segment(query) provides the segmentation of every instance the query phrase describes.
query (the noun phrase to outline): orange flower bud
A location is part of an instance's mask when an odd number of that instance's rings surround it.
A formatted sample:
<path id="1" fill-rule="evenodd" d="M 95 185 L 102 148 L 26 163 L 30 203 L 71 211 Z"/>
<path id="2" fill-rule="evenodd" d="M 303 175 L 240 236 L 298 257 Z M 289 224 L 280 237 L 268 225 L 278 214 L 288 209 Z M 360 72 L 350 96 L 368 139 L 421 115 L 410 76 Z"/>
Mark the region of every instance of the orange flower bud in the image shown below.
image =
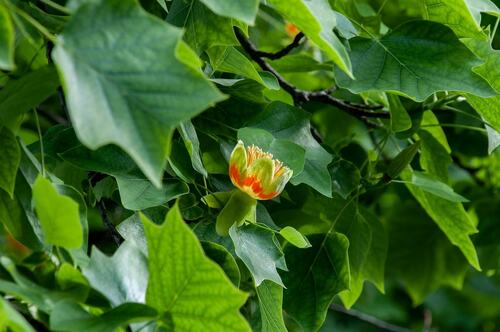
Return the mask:
<path id="1" fill-rule="evenodd" d="M 299 30 L 293 23 L 287 22 L 285 26 L 285 30 L 288 35 L 293 38 L 294 37 L 300 32 Z"/>
<path id="2" fill-rule="evenodd" d="M 293 174 L 292 170 L 285 166 L 278 160 L 274 159 L 271 153 L 264 152 L 259 148 L 253 145 L 250 146 L 245 149 L 243 142 L 239 141 L 235 147 L 231 155 L 229 169 L 229 174 L 233 184 L 242 191 L 248 194 L 251 198 L 262 200 L 269 200 L 279 195 Z"/>

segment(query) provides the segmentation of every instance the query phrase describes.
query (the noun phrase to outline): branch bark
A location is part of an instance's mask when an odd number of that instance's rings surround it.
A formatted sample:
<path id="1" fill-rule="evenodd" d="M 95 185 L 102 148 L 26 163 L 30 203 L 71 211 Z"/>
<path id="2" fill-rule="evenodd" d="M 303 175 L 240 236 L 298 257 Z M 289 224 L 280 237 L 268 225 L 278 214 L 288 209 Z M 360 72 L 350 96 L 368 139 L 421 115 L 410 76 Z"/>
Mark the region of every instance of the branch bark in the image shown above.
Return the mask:
<path id="1" fill-rule="evenodd" d="M 262 54 L 246 37 L 238 28 L 234 27 L 235 34 L 240 44 L 253 61 L 254 60 L 263 70 L 271 72 L 277 79 L 281 87 L 291 95 L 295 102 L 299 103 L 311 101 L 314 101 L 333 106 L 349 114 L 358 118 L 389 118 L 389 113 L 385 112 L 374 112 L 369 110 L 379 109 L 383 107 L 379 106 L 372 106 L 357 104 L 338 99 L 330 95 L 330 90 L 325 90 L 312 92 L 299 89 L 287 81 L 270 65 L 264 60 Z M 286 49 L 295 43 L 291 43 Z"/>
<path id="2" fill-rule="evenodd" d="M 295 36 L 295 37 L 291 44 L 288 45 L 284 48 L 277 52 L 273 53 L 268 52 L 260 51 L 257 50 L 256 54 L 260 57 L 263 58 L 267 58 L 273 60 L 275 60 L 283 57 L 290 53 L 293 49 L 299 46 L 301 41 L 304 36 L 305 35 L 301 32 Z"/>

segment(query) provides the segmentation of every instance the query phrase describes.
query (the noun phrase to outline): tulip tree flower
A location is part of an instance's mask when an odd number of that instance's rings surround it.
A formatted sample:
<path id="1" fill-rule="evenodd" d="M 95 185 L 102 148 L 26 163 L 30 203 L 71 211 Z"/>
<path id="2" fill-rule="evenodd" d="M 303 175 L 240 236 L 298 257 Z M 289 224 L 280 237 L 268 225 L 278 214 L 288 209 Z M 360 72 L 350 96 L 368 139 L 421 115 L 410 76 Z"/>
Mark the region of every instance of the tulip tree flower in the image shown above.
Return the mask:
<path id="1" fill-rule="evenodd" d="M 239 141 L 233 150 L 230 158 L 229 167 L 229 174 L 232 182 L 237 189 L 233 191 L 227 203 L 217 218 L 216 229 L 219 234 L 223 235 L 227 235 L 230 227 L 236 222 L 239 224 L 246 220 L 248 221 L 255 222 L 255 211 L 257 200 L 268 200 L 277 197 L 283 190 L 286 184 L 293 175 L 293 171 L 284 165 L 281 161 L 274 159 L 272 154 L 267 152 L 263 152 L 260 148 L 253 145 L 245 147 L 242 141 Z"/>

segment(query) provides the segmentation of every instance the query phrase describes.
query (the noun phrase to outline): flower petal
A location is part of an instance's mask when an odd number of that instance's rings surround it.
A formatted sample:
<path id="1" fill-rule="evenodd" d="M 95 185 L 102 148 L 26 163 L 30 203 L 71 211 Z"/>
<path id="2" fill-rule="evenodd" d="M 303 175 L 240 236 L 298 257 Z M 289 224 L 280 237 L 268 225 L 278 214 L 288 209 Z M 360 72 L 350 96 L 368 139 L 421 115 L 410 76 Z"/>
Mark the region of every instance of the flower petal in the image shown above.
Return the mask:
<path id="1" fill-rule="evenodd" d="M 247 157 L 245 148 L 243 142 L 240 140 L 232 151 L 229 164 L 229 174 L 232 182 L 236 187 L 240 188 L 243 184 L 243 180 L 245 179 L 247 171 Z"/>
<path id="2" fill-rule="evenodd" d="M 268 158 L 261 158 L 256 160 L 252 163 L 247 171 L 247 176 L 244 182 L 244 185 L 247 192 L 250 190 L 256 198 L 261 199 L 270 199 L 276 196 L 273 190 L 274 188 L 273 183 L 274 167 L 274 163 L 272 159 Z"/>

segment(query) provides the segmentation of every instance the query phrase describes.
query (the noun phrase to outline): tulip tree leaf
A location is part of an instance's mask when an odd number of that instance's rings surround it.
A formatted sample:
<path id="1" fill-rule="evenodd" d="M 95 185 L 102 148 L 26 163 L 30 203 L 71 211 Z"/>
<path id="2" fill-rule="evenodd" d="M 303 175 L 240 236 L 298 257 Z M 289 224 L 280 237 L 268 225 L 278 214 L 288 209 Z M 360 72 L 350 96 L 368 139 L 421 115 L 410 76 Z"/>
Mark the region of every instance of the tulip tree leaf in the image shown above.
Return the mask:
<path id="1" fill-rule="evenodd" d="M 207 52 L 209 56 L 212 67 L 214 71 L 219 71 L 232 73 L 249 78 L 257 82 L 270 89 L 277 90 L 280 88 L 275 77 L 271 75 L 272 79 L 271 81 L 265 80 L 265 76 L 258 72 L 250 60 L 234 47 L 230 46 L 228 47 L 216 46 L 209 49 Z"/>
<path id="2" fill-rule="evenodd" d="M 286 1 L 276 0 L 267 1 L 276 8 L 276 10 L 292 23 L 309 38 L 318 45 L 339 68 L 348 75 L 352 76 L 351 71 L 351 63 L 347 52 L 344 46 L 333 31 L 336 25 L 335 14 L 327 0 L 314 0 L 310 1 L 298 0 L 290 0 Z"/>
<path id="3" fill-rule="evenodd" d="M 190 156 L 192 165 L 194 169 L 205 177 L 209 176 L 208 175 L 203 163 L 201 156 L 200 147 L 200 143 L 194 126 L 190 121 L 186 121 L 181 123 L 179 127 L 179 131 L 183 139 L 186 148 Z"/>
<path id="4" fill-rule="evenodd" d="M 144 178 L 131 176 L 115 176 L 118 186 L 122 203 L 125 208 L 136 211 L 164 204 L 165 203 L 189 192 L 188 185 L 177 180 L 169 180 L 162 183 L 162 188 L 160 189 L 153 186 L 151 182 Z"/>
<path id="5" fill-rule="evenodd" d="M 495 151 L 498 146 L 500 146 L 500 133 L 488 125 L 484 126 L 486 127 L 488 138 L 488 153 L 491 154 Z"/>
<path id="6" fill-rule="evenodd" d="M 249 326 L 239 311 L 246 299 L 246 295 L 233 286 L 220 267 L 204 255 L 201 245 L 195 235 L 183 221 L 177 203 L 169 212 L 164 223 L 160 226 L 155 225 L 145 217 L 141 216 L 143 222 L 148 245 L 149 267 L 150 274 L 147 292 L 146 302 L 159 311 L 160 314 L 168 312 L 172 317 L 173 323 L 176 331 L 215 331 L 227 330 L 236 331 L 251 331 Z"/>
<path id="7" fill-rule="evenodd" d="M 0 128 L 0 190 L 2 189 L 6 191 L 12 198 L 14 189 L 16 176 L 21 158 L 21 153 L 19 145 L 14 134 L 7 128 Z"/>
<path id="8" fill-rule="evenodd" d="M 450 244 L 441 230 L 437 228 L 418 206 L 412 202 L 407 202 L 398 206 L 389 219 L 388 226 L 391 246 L 395 246 L 399 250 L 389 250 L 387 266 L 390 273 L 394 273 L 407 287 L 409 293 L 415 305 L 420 304 L 430 292 L 442 285 L 447 285 L 456 288 L 461 288 L 468 267 L 467 262 L 456 247 Z M 419 251 L 414 250 L 415 246 L 420 247 Z"/>
<path id="9" fill-rule="evenodd" d="M 76 331 L 98 332 L 115 331 L 120 327 L 135 322 L 150 321 L 156 318 L 157 312 L 152 308 L 140 303 L 125 303 L 98 316 L 94 316 L 87 312 L 77 303 L 66 301 L 61 301 L 55 307 L 50 316 L 50 326 L 52 330 L 61 331 Z"/>
<path id="10" fill-rule="evenodd" d="M 483 78 L 471 70 L 481 64 L 480 60 L 459 41 L 451 29 L 441 24 L 425 21 L 411 21 L 400 26 L 380 39 L 370 39 L 357 37 L 350 40 L 353 69 L 356 80 L 353 80 L 340 71 L 336 70 L 338 84 L 354 93 L 369 91 L 380 90 L 399 93 L 418 101 L 423 101 L 434 92 L 454 90 L 484 97 L 494 96 L 494 91 Z"/>
<path id="11" fill-rule="evenodd" d="M 299 175 L 304 170 L 305 156 L 305 149 L 302 147 L 288 140 L 274 138 L 272 134 L 263 129 L 249 128 L 245 127 L 238 130 L 238 138 L 244 142 L 245 146 L 256 145 L 264 151 L 272 153 L 274 158 L 282 161 L 284 165 L 290 168 L 293 172 L 293 176 Z"/>
<path id="12" fill-rule="evenodd" d="M 89 265 L 83 269 L 84 276 L 89 280 L 90 284 L 108 298 L 113 306 L 118 306 L 127 302 L 133 302 L 144 303 L 148 277 L 148 271 L 146 257 L 136 245 L 126 240 L 111 257 L 107 256 L 98 249 L 93 247 Z"/>
<path id="13" fill-rule="evenodd" d="M 488 0 L 425 0 L 424 2 L 426 19 L 445 24 L 455 31 L 456 34 L 460 37 L 476 37 L 482 34 L 481 21 L 481 13 L 487 13 L 493 15 L 500 16 L 500 10 L 492 1 Z"/>
<path id="14" fill-rule="evenodd" d="M 411 145 L 400 152 L 390 163 L 387 168 L 387 175 L 392 179 L 397 178 L 402 171 L 410 164 L 417 153 L 420 146 L 420 141 L 418 141 Z"/>
<path id="15" fill-rule="evenodd" d="M 24 317 L 13 308 L 7 301 L 0 297 L 0 328 L 5 330 L 15 332 L 35 332 L 32 326 L 26 321 Z"/>
<path id="16" fill-rule="evenodd" d="M 317 331 L 325 319 L 328 308 L 335 295 L 341 291 L 349 288 L 349 265 L 347 252 L 349 244 L 348 239 L 342 234 L 333 232 L 327 235 L 314 235 L 308 238 L 313 247 L 304 249 L 300 249 L 293 246 L 286 246 L 285 251 L 291 273 L 283 274 L 283 280 L 287 288 L 284 291 L 284 302 L 283 309 L 301 326 L 301 331 L 308 332 Z"/>
<path id="17" fill-rule="evenodd" d="M 350 242 L 349 257 L 351 272 L 351 278 L 350 289 L 342 292 L 339 295 L 344 305 L 349 308 L 356 302 L 361 295 L 365 280 L 371 281 L 383 294 L 385 288 L 384 283 L 385 268 L 388 245 L 388 241 L 386 232 L 382 224 L 377 218 L 365 209 L 360 209 L 353 221 L 353 228 L 348 225 L 344 225 L 344 232 L 347 236 Z M 369 245 L 366 247 L 362 240 L 369 238 Z M 363 235 L 357 233 L 362 231 L 366 234 Z M 368 225 L 368 229 L 361 230 Z"/>
<path id="18" fill-rule="evenodd" d="M 42 102 L 55 92 L 59 85 L 59 81 L 56 70 L 53 66 L 45 66 L 31 72 L 17 79 L 9 80 L 5 86 L 0 91 L 0 125 L 13 119 L 18 116 L 23 114 L 31 110 Z"/>
<path id="19" fill-rule="evenodd" d="M 284 286 L 281 278 L 276 269 L 287 270 L 284 255 L 273 231 L 262 226 L 253 224 L 239 226 L 234 225 L 229 229 L 229 234 L 234 244 L 236 254 L 244 263 L 250 271 L 254 279 L 256 287 L 258 286 L 265 280 L 270 280 L 281 286 Z"/>
<path id="20" fill-rule="evenodd" d="M 4 4 L 0 4 L 0 69 L 6 70 L 10 70 L 14 69 L 14 44 L 15 40 L 14 29 L 13 23 L 8 10 Z"/>
<path id="21" fill-rule="evenodd" d="M 214 12 L 219 15 L 234 18 L 242 21 L 253 26 L 258 8 L 259 0 L 243 0 L 239 1 L 225 0 L 222 1 L 218 0 L 200 0 Z"/>
<path id="22" fill-rule="evenodd" d="M 223 46 L 236 45 L 237 41 L 233 29 L 233 20 L 229 18 L 218 16 L 208 8 L 203 2 L 210 2 L 214 7 L 216 1 L 220 7 L 223 2 L 228 4 L 234 1 L 192 0 L 173 0 L 170 10 L 166 20 L 174 26 L 185 28 L 184 40 L 199 54 L 203 51 L 208 49 L 213 46 Z"/>
<path id="23" fill-rule="evenodd" d="M 401 102 L 398 96 L 391 94 L 387 94 L 387 99 L 388 99 L 391 117 L 391 129 L 395 132 L 399 132 L 407 130 L 411 128 L 412 124 L 411 119 L 406 110 L 404 106 Z"/>
<path id="24" fill-rule="evenodd" d="M 407 185 L 408 189 L 417 200 L 431 218 L 435 221 L 451 242 L 459 248 L 472 266 L 478 269 L 480 269 L 476 251 L 469 235 L 476 233 L 477 230 L 461 203 L 451 202 L 446 199 L 438 197 L 419 188 L 412 185 Z M 411 181 L 411 172 L 405 171 L 401 174 L 401 178 L 406 181 Z"/>
<path id="25" fill-rule="evenodd" d="M 79 7 L 59 38 L 53 56 L 63 80 L 63 84 L 72 121 L 79 139 L 87 146 L 93 149 L 112 143 L 121 147 L 130 155 L 153 184 L 159 187 L 162 174 L 170 148 L 170 140 L 175 127 L 221 99 L 222 95 L 196 70 L 177 57 L 181 31 L 144 12 L 135 0 L 88 1 Z"/>
<path id="26" fill-rule="evenodd" d="M 488 41 L 480 41 L 476 39 L 465 38 L 461 40 L 486 63 L 476 68 L 476 72 L 485 78 L 493 87 L 498 92 L 500 92 L 500 51 L 492 49 Z M 498 132 L 500 132 L 500 113 L 496 110 L 500 110 L 500 96 L 485 98 L 477 97 L 479 96 L 467 95 L 467 102 Z"/>
<path id="27" fill-rule="evenodd" d="M 39 175 L 33 185 L 33 198 L 36 210 L 43 232 L 46 243 L 71 249 L 82 247 L 83 241 L 83 229 L 80 221 L 79 206 L 72 198 L 59 194 L 49 180 Z"/>
<path id="28" fill-rule="evenodd" d="M 288 140 L 302 147 L 305 151 L 305 161 L 303 171 L 292 178 L 291 183 L 296 185 L 302 183 L 309 185 L 322 194 L 331 198 L 332 192 L 332 181 L 327 167 L 333 158 L 314 138 L 311 134 L 310 115 L 302 110 L 280 102 L 273 102 L 267 106 L 265 110 L 259 114 L 249 122 L 248 126 L 251 127 L 265 129 L 278 139 Z"/>
<path id="29" fill-rule="evenodd" d="M 333 162 L 329 167 L 329 172 L 332 178 L 333 191 L 338 194 L 344 199 L 358 187 L 360 182 L 361 176 L 359 169 L 355 165 L 348 161 L 343 159 L 340 159 Z"/>
<path id="30" fill-rule="evenodd" d="M 280 285 L 268 280 L 264 280 L 256 289 L 256 293 L 258 298 L 262 324 L 262 332 L 287 332 L 287 330 L 283 318 L 282 308 L 283 296 L 283 289 Z"/>
<path id="31" fill-rule="evenodd" d="M 311 246 L 311 245 L 307 239 L 307 238 L 294 228 L 290 226 L 285 227 L 279 231 L 280 235 L 293 245 L 299 248 L 307 248 Z"/>
<path id="32" fill-rule="evenodd" d="M 232 281 L 234 285 L 238 287 L 240 283 L 241 275 L 236 261 L 232 254 L 223 246 L 214 242 L 202 241 L 201 243 L 204 251 L 207 256 L 208 257 L 219 265 L 221 266 L 228 278 Z"/>
<path id="33" fill-rule="evenodd" d="M 415 171 L 412 173 L 411 184 L 423 190 L 432 194 L 453 202 L 468 202 L 469 200 L 453 191 L 453 188 L 452 188 L 435 177 L 424 173 Z"/>

